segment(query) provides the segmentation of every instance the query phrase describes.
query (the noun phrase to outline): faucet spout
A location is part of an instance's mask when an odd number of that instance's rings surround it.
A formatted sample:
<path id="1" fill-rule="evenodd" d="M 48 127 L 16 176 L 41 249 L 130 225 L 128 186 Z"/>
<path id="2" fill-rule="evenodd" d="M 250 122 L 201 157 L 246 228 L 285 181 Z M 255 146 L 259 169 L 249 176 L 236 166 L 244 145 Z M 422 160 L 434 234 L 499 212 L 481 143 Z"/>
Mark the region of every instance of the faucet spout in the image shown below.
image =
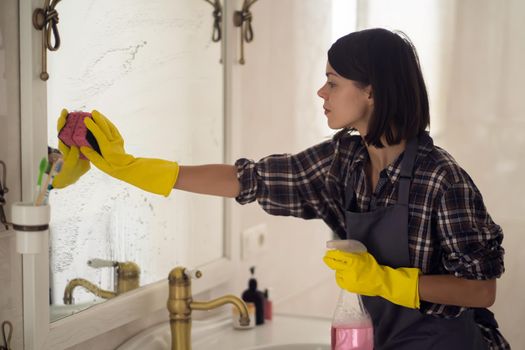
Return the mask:
<path id="1" fill-rule="evenodd" d="M 73 292 L 76 287 L 80 286 L 97 296 L 104 299 L 109 299 L 126 292 L 140 287 L 140 268 L 135 262 L 115 262 L 98 259 L 93 259 L 88 262 L 88 265 L 95 268 L 106 267 L 115 267 L 116 290 L 114 291 L 104 290 L 87 280 L 82 278 L 76 278 L 70 281 L 65 287 L 63 300 L 66 305 L 74 304 Z"/>
<path id="2" fill-rule="evenodd" d="M 104 290 L 89 281 L 85 279 L 79 278 L 75 278 L 68 283 L 65 288 L 64 292 L 64 296 L 63 298 L 64 304 L 68 305 L 73 304 L 73 292 L 76 287 L 80 286 L 84 288 L 93 294 L 101 298 L 105 299 L 109 299 L 115 297 L 117 293 L 110 291 Z"/>
<path id="3" fill-rule="evenodd" d="M 229 303 L 235 306 L 238 310 L 240 314 L 240 324 L 243 326 L 248 326 L 250 321 L 247 306 L 242 300 L 237 297 L 233 295 L 226 295 L 206 302 L 194 301 L 190 302 L 190 308 L 193 310 L 211 310 Z"/>

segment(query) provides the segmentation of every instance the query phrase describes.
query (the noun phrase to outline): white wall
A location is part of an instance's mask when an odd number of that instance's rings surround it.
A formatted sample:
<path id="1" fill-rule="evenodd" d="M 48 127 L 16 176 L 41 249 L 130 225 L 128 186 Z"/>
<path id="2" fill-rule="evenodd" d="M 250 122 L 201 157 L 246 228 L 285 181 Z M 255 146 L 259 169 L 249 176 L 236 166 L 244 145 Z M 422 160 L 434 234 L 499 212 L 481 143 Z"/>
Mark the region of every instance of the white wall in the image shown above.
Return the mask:
<path id="1" fill-rule="evenodd" d="M 505 264 L 506 272 L 498 282 L 498 290 L 496 302 L 492 309 L 495 313 L 503 333 L 515 349 L 525 349 L 525 334 L 522 329 L 525 318 L 525 281 L 523 271 L 525 260 L 523 235 L 525 204 L 525 188 L 522 175 L 525 171 L 525 107 L 523 103 L 525 74 L 525 1 L 515 0 L 501 2 L 468 0 L 458 1 L 452 49 L 449 84 L 446 88 L 448 103 L 443 122 L 444 133 L 442 143 L 469 173 L 483 194 L 485 203 L 494 221 L 500 225 L 504 232 Z"/>
<path id="2" fill-rule="evenodd" d="M 19 126 L 20 114 L 19 82 L 18 69 L 19 65 L 18 24 L 18 0 L 1 0 L 0 5 L 0 160 L 7 162 L 7 186 L 9 190 L 7 197 L 8 203 L 7 208 L 14 202 L 20 200 L 21 196 L 20 181 L 20 147 Z M 15 236 L 13 231 L 6 232 L 4 227 L 0 226 L 0 323 L 6 320 L 11 321 L 14 327 L 13 338 L 11 344 L 13 349 L 23 349 L 22 271 L 21 257 L 16 251 L 16 243 Z M 4 345 L 1 340 L 0 345 Z"/>
<path id="3" fill-rule="evenodd" d="M 332 133 L 326 129 L 326 121 L 322 109 L 322 101 L 315 93 L 325 80 L 326 51 L 331 43 L 331 1 L 309 0 L 280 1 L 279 6 L 270 1 L 260 1 L 253 7 L 255 40 L 246 47 L 246 66 L 235 66 L 233 80 L 237 87 L 234 97 L 235 118 L 238 118 L 240 147 L 234 151 L 234 158 L 244 157 L 256 160 L 273 153 L 295 153 L 322 141 Z M 321 261 L 325 250 L 325 241 L 330 238 L 330 231 L 320 220 L 306 221 L 301 219 L 271 216 L 265 213 L 256 202 L 241 207 L 241 228 L 245 229 L 260 223 L 268 224 L 268 253 L 256 260 L 258 282 L 261 287 L 272 287 L 272 296 L 277 304 L 288 297 L 315 285 L 331 274 Z M 240 263 L 239 278 L 232 283 L 232 290 L 239 293 L 246 287 L 249 274 L 248 270 L 252 261 Z"/>

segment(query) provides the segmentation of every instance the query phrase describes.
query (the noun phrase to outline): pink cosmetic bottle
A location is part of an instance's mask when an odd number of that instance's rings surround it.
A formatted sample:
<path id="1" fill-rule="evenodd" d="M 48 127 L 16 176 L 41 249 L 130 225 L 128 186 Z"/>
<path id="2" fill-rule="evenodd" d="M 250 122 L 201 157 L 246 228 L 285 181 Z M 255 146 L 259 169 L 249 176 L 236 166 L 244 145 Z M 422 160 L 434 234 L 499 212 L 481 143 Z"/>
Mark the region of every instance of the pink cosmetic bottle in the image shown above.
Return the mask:
<path id="1" fill-rule="evenodd" d="M 273 307 L 272 302 L 269 298 L 269 289 L 265 289 L 264 293 L 265 303 L 264 312 L 264 316 L 265 320 L 272 320 L 273 316 Z"/>

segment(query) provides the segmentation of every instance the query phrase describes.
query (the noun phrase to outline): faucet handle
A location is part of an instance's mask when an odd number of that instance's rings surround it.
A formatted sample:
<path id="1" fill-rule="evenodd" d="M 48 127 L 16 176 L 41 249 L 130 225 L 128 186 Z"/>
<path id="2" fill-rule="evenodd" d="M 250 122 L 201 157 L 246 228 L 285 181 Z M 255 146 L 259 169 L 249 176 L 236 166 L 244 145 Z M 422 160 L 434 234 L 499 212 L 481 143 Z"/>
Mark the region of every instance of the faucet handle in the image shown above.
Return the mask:
<path id="1" fill-rule="evenodd" d="M 118 262 L 116 261 L 94 258 L 95 259 L 88 260 L 87 265 L 93 268 L 113 267 L 114 267 L 118 266 Z"/>
<path id="2" fill-rule="evenodd" d="M 202 277 L 202 273 L 200 270 L 196 269 L 191 270 L 185 269 L 184 272 L 186 276 L 190 279 L 197 279 L 201 277 Z"/>

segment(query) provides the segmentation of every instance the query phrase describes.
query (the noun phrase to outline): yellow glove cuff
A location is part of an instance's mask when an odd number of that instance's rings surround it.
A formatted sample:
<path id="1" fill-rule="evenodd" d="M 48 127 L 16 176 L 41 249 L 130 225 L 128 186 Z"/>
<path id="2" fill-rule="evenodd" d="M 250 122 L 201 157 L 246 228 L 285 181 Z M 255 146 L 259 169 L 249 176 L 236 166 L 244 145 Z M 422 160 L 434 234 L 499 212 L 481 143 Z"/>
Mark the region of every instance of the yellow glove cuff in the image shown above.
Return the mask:
<path id="1" fill-rule="evenodd" d="M 394 269 L 383 265 L 384 275 L 384 283 L 382 284 L 383 290 L 379 295 L 384 297 L 394 303 L 408 308 L 419 309 L 420 306 L 419 291 L 418 287 L 420 270 L 417 268 L 400 268 Z"/>
<path id="2" fill-rule="evenodd" d="M 118 178 L 149 192 L 165 196 L 168 196 L 171 192 L 177 180 L 179 172 L 179 166 L 177 162 L 158 159 L 140 158 L 136 158 L 134 162 L 129 167 L 129 171 L 121 171 Z"/>
<path id="3" fill-rule="evenodd" d="M 354 293 L 369 296 L 379 296 L 392 302 L 399 305 L 410 308 L 419 308 L 420 304 L 418 287 L 420 270 L 417 268 L 393 268 L 378 264 L 374 257 L 368 253 L 351 253 L 335 250 L 327 251 L 323 260 L 328 266 L 336 271 L 336 281 L 340 287 Z"/>

